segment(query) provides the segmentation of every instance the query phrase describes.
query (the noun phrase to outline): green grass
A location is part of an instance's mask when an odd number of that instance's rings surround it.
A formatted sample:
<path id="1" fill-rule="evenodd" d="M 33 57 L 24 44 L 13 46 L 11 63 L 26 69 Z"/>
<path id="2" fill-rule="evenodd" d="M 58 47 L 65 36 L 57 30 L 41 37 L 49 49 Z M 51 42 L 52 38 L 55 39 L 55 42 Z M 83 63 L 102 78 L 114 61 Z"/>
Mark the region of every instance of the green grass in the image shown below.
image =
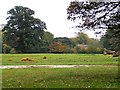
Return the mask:
<path id="1" fill-rule="evenodd" d="M 2 75 L 3 82 L 2 85 L 3 88 L 117 88 L 120 83 L 117 82 L 118 78 L 118 67 L 116 66 L 112 67 L 89 67 L 71 68 L 38 68 L 20 69 L 4 69 Z"/>
<path id="2" fill-rule="evenodd" d="M 120 60 L 120 58 L 116 57 L 114 57 L 107 55 L 106 56 L 101 54 L 2 54 L 2 65 L 34 65 L 32 64 L 37 65 L 65 65 L 65 64 L 69 65 L 76 64 L 76 65 L 81 64 L 89 64 L 93 65 L 94 64 L 101 65 L 105 64 L 106 65 L 113 65 L 118 64 L 118 60 Z M 34 62 L 26 61 L 21 61 L 22 58 L 26 58 L 24 57 L 28 57 L 33 60 L 34 60 Z M 45 61 L 43 58 L 45 55 L 47 58 Z"/>
<path id="3" fill-rule="evenodd" d="M 38 68 L 18 69 L 3 69 L 2 72 L 2 87 L 5 88 L 117 88 L 120 84 L 118 81 L 118 62 L 120 59 L 119 57 L 113 57 L 108 55 L 96 54 L 2 54 L 2 65 L 77 65 L 81 64 L 100 65 L 108 65 L 108 66 L 97 66 L 89 67 L 69 68 Z M 21 61 L 22 58 L 26 58 L 24 57 L 28 57 L 33 60 L 34 60 L 34 62 L 26 61 Z M 43 58 L 45 55 L 47 58 L 45 61 Z M 111 66 L 109 67 L 109 65 L 115 65 L 117 66 Z"/>

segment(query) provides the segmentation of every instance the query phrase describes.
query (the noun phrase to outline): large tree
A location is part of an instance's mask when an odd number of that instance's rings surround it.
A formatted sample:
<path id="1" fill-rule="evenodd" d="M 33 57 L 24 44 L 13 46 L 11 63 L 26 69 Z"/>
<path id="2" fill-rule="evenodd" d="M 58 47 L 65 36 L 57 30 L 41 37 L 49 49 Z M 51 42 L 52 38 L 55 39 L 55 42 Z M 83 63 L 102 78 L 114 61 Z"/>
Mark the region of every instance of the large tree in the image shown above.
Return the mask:
<path id="1" fill-rule="evenodd" d="M 8 44 L 9 45 L 13 48 L 15 48 L 17 52 L 21 52 L 23 53 L 27 52 L 31 52 L 31 48 L 32 50 L 33 46 L 40 47 L 41 43 L 39 42 L 41 42 L 41 38 L 43 34 L 44 30 L 45 28 L 46 30 L 46 23 L 37 18 L 35 18 L 32 16 L 36 13 L 34 11 L 26 7 L 20 6 L 15 6 L 15 7 L 11 9 L 6 13 L 10 16 L 7 17 L 7 23 L 3 29 L 2 31 L 4 35 L 3 39 L 4 43 Z"/>
<path id="2" fill-rule="evenodd" d="M 106 34 L 101 38 L 101 42 L 103 43 L 104 48 L 117 51 L 120 51 L 120 29 L 114 29 L 116 30 L 112 29 L 108 29 L 110 30 L 107 30 Z"/>
<path id="3" fill-rule="evenodd" d="M 106 33 L 110 35 L 106 35 L 109 37 L 109 41 L 113 40 L 112 41 L 112 43 L 111 43 L 114 48 L 114 50 L 119 51 L 120 51 L 120 49 L 118 45 L 119 44 L 120 36 L 119 38 L 120 34 L 120 5 L 120 1 L 118 0 L 115 2 L 92 2 L 88 1 L 82 2 L 76 1 L 72 1 L 67 9 L 68 19 L 74 21 L 80 20 L 79 24 L 76 27 L 80 29 L 81 31 L 88 30 L 95 30 L 97 35 L 98 34 L 102 32 L 103 31 L 97 31 L 101 29 L 103 30 L 106 29 L 108 30 L 106 31 L 111 33 Z M 114 46 L 114 43 L 118 43 L 116 44 Z M 112 31 L 109 31 L 110 30 Z"/>

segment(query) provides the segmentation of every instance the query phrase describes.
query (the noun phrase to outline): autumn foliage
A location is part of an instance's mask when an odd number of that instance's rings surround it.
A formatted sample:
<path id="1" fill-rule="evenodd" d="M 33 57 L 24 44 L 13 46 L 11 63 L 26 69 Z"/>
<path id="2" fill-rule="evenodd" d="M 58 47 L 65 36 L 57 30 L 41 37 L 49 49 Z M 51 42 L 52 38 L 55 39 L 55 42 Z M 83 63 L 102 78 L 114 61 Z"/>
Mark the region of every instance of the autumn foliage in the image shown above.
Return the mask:
<path id="1" fill-rule="evenodd" d="M 65 52 L 65 48 L 67 48 L 59 42 L 53 42 L 49 47 L 49 52 L 54 53 L 61 53 Z"/>

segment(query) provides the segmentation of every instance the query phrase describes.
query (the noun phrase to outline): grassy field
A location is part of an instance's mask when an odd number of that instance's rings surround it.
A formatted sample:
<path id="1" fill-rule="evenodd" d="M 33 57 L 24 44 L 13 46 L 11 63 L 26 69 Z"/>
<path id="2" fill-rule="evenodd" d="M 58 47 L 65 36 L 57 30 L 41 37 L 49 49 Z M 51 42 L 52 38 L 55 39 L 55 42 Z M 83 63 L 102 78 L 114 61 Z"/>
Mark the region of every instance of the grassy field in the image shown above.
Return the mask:
<path id="1" fill-rule="evenodd" d="M 2 57 L 2 65 L 34 65 L 32 64 L 37 65 L 54 65 L 52 64 L 57 65 L 65 65 L 65 64 L 69 65 L 76 64 L 76 65 L 81 64 L 86 64 L 97 65 L 95 64 L 99 65 L 103 65 L 103 64 L 107 65 L 111 65 L 111 64 L 113 65 L 118 64 L 118 60 L 120 60 L 120 58 L 116 57 L 114 57 L 107 55 L 107 56 L 100 54 L 3 54 Z M 21 61 L 23 57 L 24 59 L 25 57 L 29 57 L 32 60 L 34 61 Z M 43 59 L 44 56 L 48 57 L 46 58 L 48 59 Z"/>
<path id="2" fill-rule="evenodd" d="M 2 76 L 3 80 L 3 85 L 2 83 L 3 88 L 117 88 L 119 83 L 117 82 L 118 78 L 118 68 L 116 67 L 82 67 L 80 68 L 60 68 L 38 68 L 20 69 L 7 69 L 3 70 Z"/>
<path id="3" fill-rule="evenodd" d="M 106 56 L 101 54 L 3 54 L 2 57 L 2 65 L 46 65 L 77 65 L 81 64 L 100 65 L 109 65 L 107 66 L 96 66 L 92 67 L 66 68 L 36 68 L 16 69 L 3 69 L 2 72 L 2 87 L 5 88 L 117 88 L 120 84 L 118 81 L 118 62 L 120 59 L 119 57 L 112 58 L 114 57 L 106 55 L 108 56 Z M 34 61 L 21 61 L 22 58 L 26 58 L 24 57 L 29 57 L 29 58 Z M 48 58 L 44 60 L 43 57 L 45 56 Z M 108 66 L 111 65 L 113 66 Z"/>

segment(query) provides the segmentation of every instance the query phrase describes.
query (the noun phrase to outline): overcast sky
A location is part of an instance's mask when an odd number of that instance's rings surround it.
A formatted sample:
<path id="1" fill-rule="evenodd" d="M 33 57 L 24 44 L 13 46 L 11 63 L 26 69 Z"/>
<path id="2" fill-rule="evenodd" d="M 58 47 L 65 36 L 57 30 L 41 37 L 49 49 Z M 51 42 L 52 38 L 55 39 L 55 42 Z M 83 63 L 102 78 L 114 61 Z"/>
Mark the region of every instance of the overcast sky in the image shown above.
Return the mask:
<path id="1" fill-rule="evenodd" d="M 70 21 L 67 20 L 67 10 L 66 10 L 70 3 L 70 1 L 75 1 L 73 0 L 1 0 L 0 3 L 0 12 L 1 10 L 0 17 L 0 24 L 6 24 L 7 12 L 8 11 L 13 8 L 15 7 L 13 6 L 20 6 L 27 7 L 35 11 L 35 16 L 33 17 L 38 18 L 45 22 L 47 26 L 47 31 L 48 31 L 54 34 L 55 37 L 74 37 L 77 35 L 74 33 L 79 31 L 72 28 L 72 27 L 74 23 Z M 89 31 L 87 34 L 92 38 L 95 37 L 94 33 Z"/>

